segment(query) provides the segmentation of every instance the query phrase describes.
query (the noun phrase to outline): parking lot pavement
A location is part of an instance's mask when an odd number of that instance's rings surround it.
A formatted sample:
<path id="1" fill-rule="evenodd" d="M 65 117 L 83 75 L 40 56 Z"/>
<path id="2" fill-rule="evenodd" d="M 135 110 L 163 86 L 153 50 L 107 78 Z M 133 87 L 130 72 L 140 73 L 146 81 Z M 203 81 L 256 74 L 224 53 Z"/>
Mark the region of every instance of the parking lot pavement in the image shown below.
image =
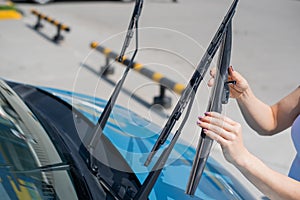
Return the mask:
<path id="1" fill-rule="evenodd" d="M 130 3 L 103 1 L 62 1 L 43 5 L 24 3 L 16 3 L 17 7 L 23 12 L 23 18 L 19 20 L 0 20 L 0 71 L 1 77 L 27 83 L 72 90 L 104 98 L 108 98 L 116 82 L 121 76 L 124 67 L 116 63 L 111 64 L 115 67 L 115 73 L 106 79 L 100 79 L 98 75 L 100 67 L 105 64 L 104 56 L 90 48 L 90 44 L 93 40 L 117 52 L 120 52 L 133 7 L 135 3 Z M 300 2 L 289 0 L 259 0 L 245 1 L 241 0 L 233 20 L 233 42 L 232 63 L 235 69 L 240 72 L 248 79 L 256 95 L 264 101 L 270 104 L 274 103 L 299 85 L 300 63 L 299 51 L 300 41 L 299 37 L 300 33 L 299 21 L 300 13 Z M 189 0 L 175 2 L 164 0 L 145 0 L 139 23 L 139 50 L 136 60 L 153 70 L 163 74 L 178 83 L 186 84 L 204 52 L 232 1 Z M 244 141 L 249 150 L 259 157 L 269 166 L 282 173 L 287 174 L 292 159 L 295 155 L 295 151 L 291 142 L 289 129 L 278 135 L 271 138 L 258 137 L 247 125 L 242 117 L 234 100 L 224 107 L 224 113 L 242 124 L 244 131 Z M 159 95 L 159 88 L 156 83 L 132 71 L 127 79 L 122 93 L 117 103 L 127 107 L 157 123 L 163 125 L 172 109 L 161 109 L 151 106 L 154 96 Z M 195 105 L 185 128 L 183 138 L 195 145 L 200 132 L 195 125 L 196 117 L 205 111 L 209 96 L 209 90 L 204 83 L 199 88 Z M 38 32 L 32 29 L 38 19 L 30 13 L 32 8 L 70 26 L 71 32 L 62 32 L 64 39 L 57 45 L 50 40 L 56 33 L 56 28 L 48 23 L 44 23 L 44 27 Z M 218 146 L 214 144 L 211 155 L 218 159 L 259 197 L 261 193 L 245 180 L 240 173 L 225 161 Z M 167 91 L 167 95 L 173 99 L 173 107 L 178 99 L 178 94 Z M 128 58 L 132 53 L 135 47 L 133 39 L 128 50 Z"/>

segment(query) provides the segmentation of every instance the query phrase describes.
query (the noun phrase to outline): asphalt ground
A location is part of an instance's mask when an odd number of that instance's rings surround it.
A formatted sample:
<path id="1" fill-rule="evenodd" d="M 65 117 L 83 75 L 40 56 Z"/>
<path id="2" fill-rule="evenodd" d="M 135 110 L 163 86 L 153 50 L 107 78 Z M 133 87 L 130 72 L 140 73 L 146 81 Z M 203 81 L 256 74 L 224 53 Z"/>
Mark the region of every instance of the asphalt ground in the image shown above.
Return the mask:
<path id="1" fill-rule="evenodd" d="M 115 84 L 120 78 L 124 69 L 123 65 L 110 61 L 115 73 L 104 78 L 99 78 L 100 67 L 105 65 L 106 59 L 102 54 L 90 48 L 90 42 L 95 41 L 117 53 L 120 52 L 134 4 L 114 1 L 62 1 L 43 5 L 21 2 L 14 3 L 23 12 L 23 18 L 19 20 L 0 20 L 0 73 L 2 78 L 36 85 L 60 88 L 108 99 Z M 246 77 L 254 92 L 260 99 L 269 104 L 275 103 L 281 98 L 299 86 L 300 62 L 300 28 L 299 24 L 300 14 L 300 0 L 240 0 L 233 21 L 233 43 L 231 61 L 234 68 Z M 192 74 L 230 5 L 232 1 L 202 0 L 179 0 L 177 4 L 169 0 L 149 0 L 144 2 L 142 13 L 139 21 L 138 42 L 139 50 L 135 60 L 152 70 L 180 84 L 186 84 Z M 241 123 L 243 127 L 244 143 L 249 150 L 276 171 L 287 174 L 291 163 L 296 153 L 290 137 L 290 128 L 275 136 L 269 137 L 258 136 L 246 123 L 242 117 L 235 100 L 230 100 L 228 104 L 224 106 L 223 113 Z M 134 71 L 130 71 L 117 103 L 126 107 L 146 118 L 163 126 L 180 96 L 169 90 L 165 94 L 172 99 L 172 107 L 168 109 L 152 105 L 153 97 L 159 95 L 159 85 L 151 80 Z M 181 137 L 192 145 L 196 145 L 200 131 L 196 126 L 196 117 L 205 113 L 211 89 L 206 86 L 207 75 L 199 88 L 191 114 Z M 33 28 L 38 18 L 30 13 L 30 9 L 35 9 L 48 16 L 70 26 L 71 32 L 62 32 L 64 39 L 58 44 L 51 41 L 56 32 L 56 27 L 44 21 L 44 27 L 37 32 Z M 231 165 L 225 161 L 219 146 L 214 143 L 211 155 L 219 161 L 239 179 L 255 194 L 258 199 L 263 195 L 254 187 Z M 125 55 L 130 58 L 135 48 L 135 39 L 133 39 Z M 212 66 L 216 63 L 214 59 Z"/>

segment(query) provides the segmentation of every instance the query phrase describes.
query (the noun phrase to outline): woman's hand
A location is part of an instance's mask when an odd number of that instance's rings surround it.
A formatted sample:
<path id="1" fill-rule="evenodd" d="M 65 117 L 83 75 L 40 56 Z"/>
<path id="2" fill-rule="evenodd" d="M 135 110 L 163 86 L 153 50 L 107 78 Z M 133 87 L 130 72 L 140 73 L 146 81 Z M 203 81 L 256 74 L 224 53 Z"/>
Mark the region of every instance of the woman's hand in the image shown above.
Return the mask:
<path id="1" fill-rule="evenodd" d="M 247 80 L 239 73 L 233 70 L 232 66 L 230 66 L 228 70 L 228 81 L 232 81 L 232 80 L 236 81 L 236 84 L 229 84 L 230 90 L 230 97 L 233 98 L 239 98 L 249 87 Z M 214 83 L 216 72 L 217 67 L 215 67 L 210 70 L 210 74 L 211 78 L 210 79 L 208 82 L 208 86 L 210 86 L 211 87 Z"/>
<path id="2" fill-rule="evenodd" d="M 197 123 L 203 130 L 206 135 L 220 144 L 223 151 L 224 156 L 227 161 L 235 165 L 243 165 L 243 162 L 245 162 L 248 152 L 246 148 L 244 147 L 243 142 L 242 133 L 242 129 L 240 124 L 225 116 L 215 112 L 206 112 L 205 116 L 197 118 L 199 119 Z"/>
<path id="3" fill-rule="evenodd" d="M 273 170 L 266 165 L 260 160 L 252 154 L 244 147 L 242 139 L 242 132 L 241 125 L 238 123 L 225 116 L 215 112 L 207 112 L 204 117 L 199 117 L 198 125 L 203 128 L 205 134 L 209 137 L 217 141 L 221 146 L 226 160 L 235 165 L 246 178 L 251 182 L 264 194 L 271 199 L 300 199 L 300 182 L 294 179 L 288 177 Z"/>

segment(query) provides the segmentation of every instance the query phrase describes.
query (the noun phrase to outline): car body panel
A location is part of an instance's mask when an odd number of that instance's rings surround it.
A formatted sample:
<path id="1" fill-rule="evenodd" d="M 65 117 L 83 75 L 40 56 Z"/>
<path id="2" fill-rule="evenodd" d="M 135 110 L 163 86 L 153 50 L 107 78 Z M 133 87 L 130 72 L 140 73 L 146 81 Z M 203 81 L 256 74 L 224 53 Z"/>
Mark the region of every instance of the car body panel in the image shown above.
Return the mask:
<path id="1" fill-rule="evenodd" d="M 148 199 L 240 199 L 254 199 L 254 197 L 229 173 L 218 163 L 214 159 L 209 158 L 202 178 L 196 191 L 195 196 L 192 197 L 185 194 L 185 189 L 195 152 L 194 148 L 187 145 L 182 141 L 176 144 L 168 161 Z M 103 132 L 117 148 L 136 174 L 142 184 L 154 164 L 146 168 L 143 164 L 148 154 L 155 142 L 161 129 L 162 128 L 141 117 L 137 114 L 123 107 L 116 105 L 113 110 L 109 120 Z M 44 87 L 42 89 L 64 100 L 75 108 L 96 124 L 97 121 L 106 103 L 105 100 L 73 92 Z M 162 148 L 169 143 L 169 140 Z M 154 161 L 158 158 L 156 157 Z"/>

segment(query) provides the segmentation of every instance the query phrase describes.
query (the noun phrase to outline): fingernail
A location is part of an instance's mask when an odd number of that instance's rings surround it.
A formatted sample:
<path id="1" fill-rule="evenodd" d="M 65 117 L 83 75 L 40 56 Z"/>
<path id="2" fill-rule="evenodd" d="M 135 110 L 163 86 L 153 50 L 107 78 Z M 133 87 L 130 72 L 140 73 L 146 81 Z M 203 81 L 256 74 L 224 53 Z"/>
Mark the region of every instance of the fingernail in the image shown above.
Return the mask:
<path id="1" fill-rule="evenodd" d="M 203 129 L 203 132 L 206 133 L 207 133 L 208 130 L 207 129 Z"/>
<path id="2" fill-rule="evenodd" d="M 235 71 L 234 70 L 232 66 L 229 67 L 231 71 Z"/>
<path id="3" fill-rule="evenodd" d="M 209 112 L 206 112 L 204 113 L 206 117 L 207 116 L 211 113 Z"/>
<path id="4" fill-rule="evenodd" d="M 202 116 L 198 116 L 198 119 L 201 120 L 204 118 Z"/>

